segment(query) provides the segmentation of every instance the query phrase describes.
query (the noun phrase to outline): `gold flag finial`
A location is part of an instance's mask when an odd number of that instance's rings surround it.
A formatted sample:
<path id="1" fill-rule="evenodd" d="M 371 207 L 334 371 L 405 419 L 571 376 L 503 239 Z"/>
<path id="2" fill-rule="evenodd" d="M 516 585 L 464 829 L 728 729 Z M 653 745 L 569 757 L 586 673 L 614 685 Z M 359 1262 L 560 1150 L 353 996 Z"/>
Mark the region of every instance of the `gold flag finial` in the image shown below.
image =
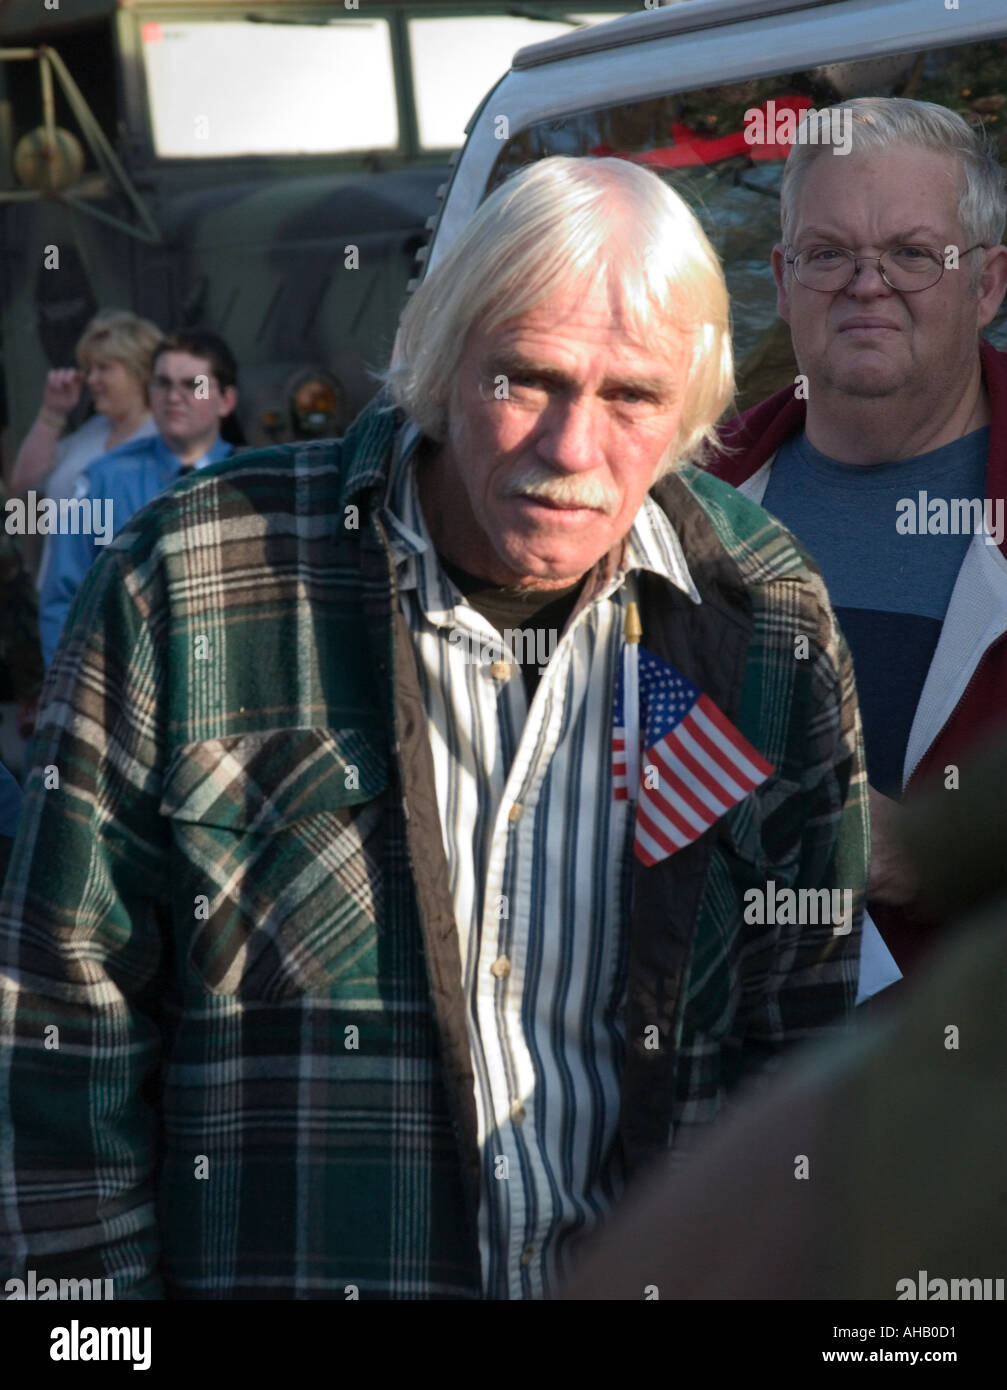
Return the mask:
<path id="1" fill-rule="evenodd" d="M 640 619 L 638 606 L 636 602 L 630 601 L 627 606 L 624 628 L 624 635 L 626 642 L 638 644 L 642 637 L 642 627 Z"/>

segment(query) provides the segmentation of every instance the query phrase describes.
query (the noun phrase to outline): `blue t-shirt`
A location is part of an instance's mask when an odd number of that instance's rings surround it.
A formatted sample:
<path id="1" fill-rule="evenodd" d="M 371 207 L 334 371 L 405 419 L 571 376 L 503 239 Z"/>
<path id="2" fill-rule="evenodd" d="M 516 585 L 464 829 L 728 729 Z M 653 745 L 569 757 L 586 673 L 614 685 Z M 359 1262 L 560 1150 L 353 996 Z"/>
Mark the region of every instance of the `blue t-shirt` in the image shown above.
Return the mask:
<path id="1" fill-rule="evenodd" d="M 864 730 L 869 783 L 885 795 L 900 798 L 907 739 L 959 570 L 971 540 L 974 510 L 964 534 L 930 534 L 942 526 L 939 509 L 930 506 L 934 499 L 976 499 L 982 507 L 990 430 L 983 427 L 944 447 L 912 458 L 878 465 L 855 465 L 837 461 L 812 448 L 804 433 L 783 445 L 776 457 L 762 505 L 796 536 L 820 567 L 836 614 L 851 651 Z M 945 526 L 962 525 L 963 509 L 951 509 Z"/>

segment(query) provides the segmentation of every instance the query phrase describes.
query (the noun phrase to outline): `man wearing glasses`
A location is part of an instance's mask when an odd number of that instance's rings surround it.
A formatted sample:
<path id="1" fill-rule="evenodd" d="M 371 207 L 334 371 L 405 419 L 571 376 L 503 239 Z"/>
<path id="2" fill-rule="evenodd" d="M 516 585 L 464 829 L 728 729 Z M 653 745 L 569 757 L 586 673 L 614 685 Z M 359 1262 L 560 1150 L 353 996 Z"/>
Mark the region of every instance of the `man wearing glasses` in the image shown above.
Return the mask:
<path id="1" fill-rule="evenodd" d="M 163 339 L 155 355 L 150 390 L 151 412 L 159 433 L 130 442 L 101 456 L 83 473 L 76 496 L 103 500 L 112 536 L 122 529 L 128 519 L 183 474 L 230 456 L 233 447 L 220 437 L 221 421 L 235 409 L 237 364 L 229 347 L 218 335 L 206 330 L 192 328 Z M 40 597 L 40 636 L 45 667 L 50 667 L 73 599 L 88 568 L 100 551 L 93 536 L 82 531 L 53 537 L 54 551 Z"/>
<path id="2" fill-rule="evenodd" d="M 1007 285 L 1004 172 L 980 133 L 944 107 L 905 99 L 860 98 L 842 104 L 852 111 L 853 152 L 795 143 L 785 169 L 781 193 L 782 242 L 771 253 L 780 313 L 790 326 L 798 368 L 797 382 L 726 425 L 712 469 L 780 519 L 809 549 L 820 567 L 853 655 L 871 787 L 873 842 L 869 906 L 903 974 L 933 935 L 913 909 L 914 883 L 891 841 L 903 793 L 937 778 L 953 790 L 960 756 L 1007 713 L 1007 554 L 1002 504 L 1007 486 L 1007 357 L 979 337 L 998 311 Z"/>

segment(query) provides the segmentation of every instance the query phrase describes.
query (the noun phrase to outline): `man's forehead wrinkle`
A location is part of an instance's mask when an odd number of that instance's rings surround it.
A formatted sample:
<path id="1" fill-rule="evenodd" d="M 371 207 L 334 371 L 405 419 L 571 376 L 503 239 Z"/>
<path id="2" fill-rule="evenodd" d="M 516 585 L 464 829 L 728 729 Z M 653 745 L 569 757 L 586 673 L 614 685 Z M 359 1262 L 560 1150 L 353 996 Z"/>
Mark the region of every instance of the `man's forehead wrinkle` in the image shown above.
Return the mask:
<path id="1" fill-rule="evenodd" d="M 855 154 L 839 168 L 827 161 L 814 161 L 808 169 L 797 191 L 794 222 L 800 230 L 806 221 L 843 222 L 845 218 L 866 212 L 873 220 L 899 216 L 916 222 L 933 218 L 943 200 L 945 214 L 956 223 L 963 186 L 963 174 L 953 157 L 914 147 L 894 147 L 887 151 Z M 895 175 L 910 167 L 912 184 L 892 190 L 889 172 L 878 163 L 887 154 L 898 154 L 901 163 L 894 166 Z M 913 167 L 905 164 L 919 155 Z"/>
<path id="2" fill-rule="evenodd" d="M 487 364 L 494 373 L 512 376 L 524 371 L 532 372 L 558 384 L 575 385 L 583 374 L 579 366 L 542 359 L 533 349 L 524 350 L 516 346 L 506 345 L 489 352 Z M 655 391 L 667 392 L 673 388 L 677 379 L 670 359 L 665 370 L 654 370 L 653 356 L 649 354 L 647 362 L 615 361 L 608 355 L 600 367 L 600 383 L 605 388 L 631 385 Z M 587 372 L 589 378 L 598 375 L 598 367 Z M 633 344 L 633 351 L 640 350 Z"/>

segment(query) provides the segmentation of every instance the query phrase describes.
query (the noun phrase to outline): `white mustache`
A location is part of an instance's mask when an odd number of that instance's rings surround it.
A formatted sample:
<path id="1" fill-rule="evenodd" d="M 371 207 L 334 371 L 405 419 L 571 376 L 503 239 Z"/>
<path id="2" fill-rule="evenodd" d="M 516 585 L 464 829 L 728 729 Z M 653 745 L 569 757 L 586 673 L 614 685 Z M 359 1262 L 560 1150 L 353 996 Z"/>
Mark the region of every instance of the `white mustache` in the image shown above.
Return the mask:
<path id="1" fill-rule="evenodd" d="M 545 499 L 560 505 L 590 508 L 611 516 L 618 508 L 618 499 L 596 479 L 557 475 L 546 467 L 532 465 L 510 478 L 505 489 L 505 496 L 509 497 L 522 495 Z"/>

